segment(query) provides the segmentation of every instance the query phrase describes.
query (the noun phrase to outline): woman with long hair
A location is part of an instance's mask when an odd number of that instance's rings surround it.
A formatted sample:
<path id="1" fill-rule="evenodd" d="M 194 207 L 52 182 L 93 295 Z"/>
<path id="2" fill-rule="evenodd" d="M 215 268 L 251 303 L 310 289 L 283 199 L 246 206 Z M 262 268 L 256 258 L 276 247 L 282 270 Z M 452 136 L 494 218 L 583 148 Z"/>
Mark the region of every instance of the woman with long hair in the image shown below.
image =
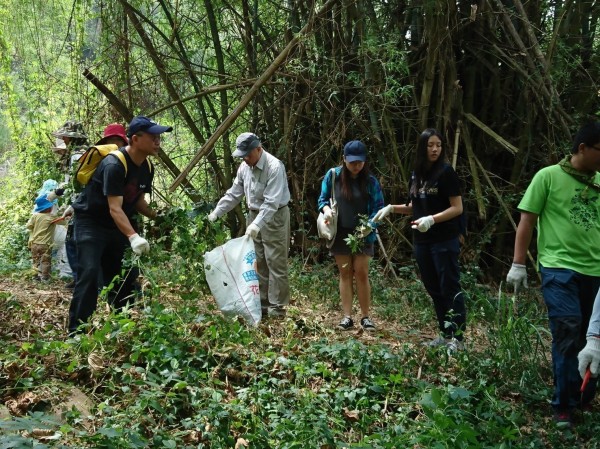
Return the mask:
<path id="1" fill-rule="evenodd" d="M 414 229 L 414 251 L 421 279 L 434 304 L 440 335 L 427 344 L 432 347 L 445 345 L 451 352 L 464 349 L 463 341 L 466 322 L 465 298 L 460 286 L 460 275 L 458 259 L 460 248 L 459 238 L 461 226 L 461 216 L 463 209 L 458 176 L 454 170 L 446 161 L 446 154 L 442 135 L 432 128 L 423 130 L 418 140 L 414 164 L 414 169 L 409 186 L 409 201 L 403 205 L 388 205 L 380 210 L 372 220 L 377 222 L 382 220 L 391 213 L 398 213 L 413 216 L 412 228 Z"/>
<path id="2" fill-rule="evenodd" d="M 382 207 L 384 203 L 380 185 L 376 178 L 369 172 L 366 147 L 361 141 L 355 140 L 347 143 L 344 147 L 343 164 L 328 171 L 323 180 L 318 205 L 319 211 L 323 212 L 326 219 L 332 219 L 331 201 L 332 181 L 334 185 L 333 191 L 338 210 L 336 236 L 329 253 L 334 257 L 340 273 L 339 286 L 344 317 L 337 327 L 342 330 L 350 330 L 355 326 L 352 318 L 353 282 L 356 281 L 356 291 L 361 312 L 360 326 L 366 331 L 375 331 L 375 326 L 369 315 L 371 292 L 368 272 L 369 262 L 374 253 L 374 243 L 377 237 L 374 231 L 376 224 L 371 220 Z M 358 247 L 349 245 L 346 240 L 350 235 L 361 239 Z M 368 224 L 361 224 L 360 216 L 368 216 Z"/>

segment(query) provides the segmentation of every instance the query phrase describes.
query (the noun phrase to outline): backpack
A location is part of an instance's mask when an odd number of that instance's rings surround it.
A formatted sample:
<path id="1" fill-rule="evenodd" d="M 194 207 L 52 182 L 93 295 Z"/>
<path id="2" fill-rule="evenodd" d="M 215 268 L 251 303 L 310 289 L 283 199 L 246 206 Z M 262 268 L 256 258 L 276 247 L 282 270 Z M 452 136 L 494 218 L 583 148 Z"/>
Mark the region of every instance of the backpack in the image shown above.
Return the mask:
<path id="1" fill-rule="evenodd" d="M 127 162 L 124 153 L 120 151 L 118 146 L 114 144 L 110 144 L 106 145 L 97 145 L 89 147 L 79 159 L 77 168 L 75 174 L 76 179 L 80 184 L 85 185 L 89 183 L 97 167 L 103 159 L 109 155 L 112 155 L 119 159 L 123 165 L 125 170 L 125 176 L 127 176 Z M 152 166 L 149 160 L 146 158 L 150 171 L 152 171 Z"/>

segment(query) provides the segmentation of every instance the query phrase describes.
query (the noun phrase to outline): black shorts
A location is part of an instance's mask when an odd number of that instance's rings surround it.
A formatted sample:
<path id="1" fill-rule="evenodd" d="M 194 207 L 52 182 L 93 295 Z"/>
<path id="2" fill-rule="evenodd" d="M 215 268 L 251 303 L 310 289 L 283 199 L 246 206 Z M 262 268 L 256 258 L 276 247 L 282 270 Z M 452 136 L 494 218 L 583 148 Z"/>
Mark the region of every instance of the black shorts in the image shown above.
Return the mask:
<path id="1" fill-rule="evenodd" d="M 331 256 L 342 255 L 352 255 L 351 248 L 347 244 L 345 240 L 349 234 L 353 234 L 354 230 L 355 229 L 351 229 L 338 227 L 333 245 L 330 249 L 329 253 Z M 372 243 L 363 242 L 360 249 L 356 254 L 361 254 L 373 257 L 374 253 L 374 244 Z"/>

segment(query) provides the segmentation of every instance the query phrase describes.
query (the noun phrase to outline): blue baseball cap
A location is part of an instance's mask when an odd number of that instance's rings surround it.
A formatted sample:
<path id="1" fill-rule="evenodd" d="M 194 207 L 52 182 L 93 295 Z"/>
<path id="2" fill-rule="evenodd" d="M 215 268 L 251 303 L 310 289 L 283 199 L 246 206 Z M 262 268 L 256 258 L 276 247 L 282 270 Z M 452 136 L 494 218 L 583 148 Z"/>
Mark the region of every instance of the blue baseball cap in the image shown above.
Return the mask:
<path id="1" fill-rule="evenodd" d="M 137 116 L 132 119 L 129 125 L 127 135 L 130 138 L 138 132 L 146 132 L 150 134 L 161 134 L 165 132 L 170 132 L 174 129 L 172 127 L 160 125 L 147 117 L 143 116 Z"/>
<path id="2" fill-rule="evenodd" d="M 366 146 L 362 142 L 357 140 L 354 140 L 347 143 L 344 147 L 344 157 L 347 162 L 353 162 L 357 161 L 366 162 L 367 152 Z"/>

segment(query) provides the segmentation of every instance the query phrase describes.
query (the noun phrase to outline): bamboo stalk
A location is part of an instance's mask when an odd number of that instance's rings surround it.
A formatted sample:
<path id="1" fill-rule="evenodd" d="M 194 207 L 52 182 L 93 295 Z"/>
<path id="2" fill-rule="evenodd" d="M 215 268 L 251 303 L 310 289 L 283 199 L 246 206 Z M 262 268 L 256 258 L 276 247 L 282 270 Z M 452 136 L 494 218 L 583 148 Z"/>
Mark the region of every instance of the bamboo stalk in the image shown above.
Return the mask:
<path id="1" fill-rule="evenodd" d="M 181 175 L 173 182 L 168 191 L 174 191 L 184 178 L 189 174 L 192 169 L 204 156 L 210 152 L 218 139 L 228 130 L 235 120 L 242 112 L 258 92 L 261 87 L 272 77 L 275 72 L 286 60 L 292 49 L 300 42 L 301 38 L 311 30 L 316 18 L 324 14 L 338 0 L 328 0 L 316 14 L 312 14 L 307 23 L 298 34 L 293 37 L 287 45 L 258 79 L 240 101 L 233 111 L 223 121 L 192 159 L 188 165 L 182 170 Z"/>
<path id="2" fill-rule="evenodd" d="M 469 132 L 467 127 L 465 127 L 464 134 L 464 139 L 465 145 L 467 152 L 467 156 L 469 164 L 472 177 L 473 187 L 475 191 L 475 195 L 478 208 L 478 215 L 480 219 L 486 219 L 486 211 L 485 204 L 483 200 L 483 194 L 481 184 L 479 179 L 477 175 L 477 166 L 475 162 L 476 157 L 475 156 L 473 150 Z"/>
<path id="3" fill-rule="evenodd" d="M 499 193 L 495 187 L 481 163 L 475 155 L 473 155 L 473 158 L 487 182 L 502 208 L 507 216 L 516 233 L 517 225 L 513 219 L 509 209 Z M 536 265 L 532 255 L 529 250 L 527 252 L 528 258 L 534 267 Z M 541 281 L 540 275 L 538 271 L 538 277 Z"/>
<path id="4" fill-rule="evenodd" d="M 464 113 L 465 117 L 472 123 L 494 139 L 501 145 L 508 150 L 513 154 L 519 153 L 519 149 L 507 141 L 502 137 L 478 119 L 471 113 Z"/>

